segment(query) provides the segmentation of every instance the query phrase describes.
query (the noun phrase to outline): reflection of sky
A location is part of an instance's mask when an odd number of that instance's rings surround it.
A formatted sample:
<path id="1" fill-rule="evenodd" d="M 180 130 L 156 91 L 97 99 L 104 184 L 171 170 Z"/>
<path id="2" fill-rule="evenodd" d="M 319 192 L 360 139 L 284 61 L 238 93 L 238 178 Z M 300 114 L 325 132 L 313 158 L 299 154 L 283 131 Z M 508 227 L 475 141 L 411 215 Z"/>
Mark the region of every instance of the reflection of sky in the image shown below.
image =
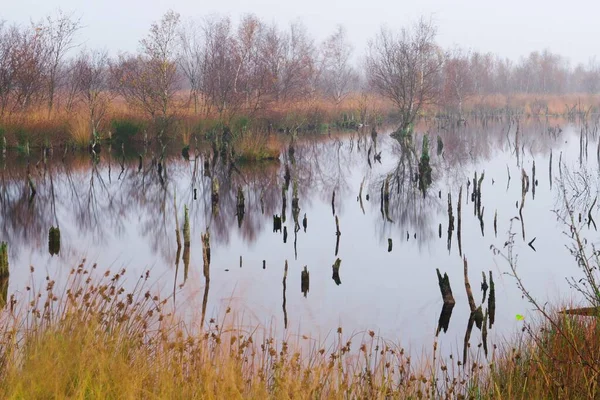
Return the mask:
<path id="1" fill-rule="evenodd" d="M 208 317 L 229 304 L 248 320 L 283 329 L 282 286 L 284 262 L 288 259 L 287 308 L 291 332 L 323 337 L 341 324 L 347 332 L 372 329 L 411 348 L 430 347 L 442 303 L 435 271 L 448 272 L 456 302 L 448 333 L 441 339 L 442 349 L 460 345 L 470 315 L 462 278 L 463 268 L 454 232 L 451 252 L 447 251 L 447 193 L 450 188 L 455 211 L 459 187 L 463 184 L 462 247 L 469 263 L 469 275 L 477 304 L 481 299 L 481 272 L 493 271 L 496 284 L 497 309 L 496 322 L 491 334 L 510 335 L 516 329 L 515 314 L 526 314 L 531 307 L 522 300 L 505 262 L 489 251 L 492 244 L 502 248 L 511 218 L 519 214 L 514 202 L 521 199 L 520 168 L 506 141 L 507 126 L 493 125 L 485 130 L 478 126 L 457 132 L 443 131 L 444 155 L 436 156 L 436 133 L 430 136 L 435 181 L 426 200 L 417 194 L 412 200 L 390 201 L 390 214 L 395 223 L 385 222 L 379 210 L 379 191 L 384 177 L 395 168 L 397 157 L 393 139 L 379 134 L 378 145 L 383 152 L 382 162 L 367 166 L 365 143 L 359 153 L 355 137 L 352 147 L 348 137 L 333 141 L 311 141 L 298 145 L 292 175 L 298 178 L 300 217 L 307 214 L 309 230 L 297 232 L 297 261 L 294 256 L 294 226 L 291 214 L 292 184 L 287 195 L 288 244 L 284 244 L 280 233 L 272 233 L 272 215 L 281 212 L 282 165 L 241 171 L 243 176 L 221 174 L 221 212 L 217 218 L 210 215 L 210 182 L 199 167 L 196 185 L 192 185 L 193 163 L 169 162 L 167 192 L 163 190 L 151 170 L 145 175 L 136 173 L 137 165 L 129 166 L 121 180 L 116 179 L 121 167 L 113 160 L 110 184 L 105 160 L 99 165 L 96 180 L 94 213 L 86 214 L 91 172 L 89 168 L 71 172 L 68 180 L 63 169 L 56 167 L 53 180 L 63 245 L 61 256 L 50 258 L 47 252 L 47 231 L 53 220 L 44 207 L 49 197 L 49 181 L 38 176 L 38 197 L 31 211 L 46 217 L 37 231 L 24 236 L 9 228 L 11 215 L 2 214 L 3 238 L 20 251 L 12 251 L 10 293 L 22 290 L 29 277 L 29 265 L 36 266 L 36 279 L 49 274 L 60 281 L 81 258 L 115 269 L 127 266 L 133 283 L 144 269 L 152 268 L 154 277 L 166 292 L 173 287 L 175 250 L 173 189 L 176 185 L 179 224 L 183 225 L 183 204 L 190 204 L 192 243 L 189 279 L 181 296 L 192 307 L 200 309 L 203 290 L 201 232 L 210 225 L 212 245 L 212 262 Z M 520 223 L 514 225 L 520 274 L 534 296 L 555 301 L 571 296 L 565 277 L 579 274 L 566 248 L 562 227 L 554 217 L 555 197 L 549 190 L 548 164 L 549 150 L 553 149 L 555 174 L 561 150 L 565 163 L 576 165 L 580 141 L 573 128 L 566 129 L 558 140 L 550 137 L 544 124 L 522 126 L 523 168 L 530 174 L 535 158 L 539 184 L 534 201 L 530 192 L 523 212 L 527 241 L 522 241 Z M 466 181 L 486 170 L 482 192 L 485 226 L 484 238 L 467 192 Z M 341 285 L 337 287 L 331 277 L 336 238 L 330 198 L 334 188 L 341 232 L 339 253 Z M 240 230 L 235 217 L 235 196 L 240 185 L 246 193 L 246 218 Z M 306 264 L 310 273 L 310 292 L 305 299 L 300 290 L 300 272 Z M 363 198 L 366 214 L 362 213 L 357 199 L 360 183 L 367 176 L 362 195 L 370 194 L 370 202 Z M 493 235 L 493 215 L 498 210 L 498 238 Z M 393 239 L 393 252 L 387 253 L 387 238 Z M 525 244 L 535 237 L 536 253 Z M 438 240 L 438 223 L 443 223 L 443 238 Z M 508 135 L 514 147 L 514 126 Z M 507 190 L 507 165 L 512 179 Z M 193 188 L 198 188 L 198 200 L 193 201 Z M 266 213 L 260 211 L 261 192 Z M 474 329 L 472 343 L 481 335 Z M 397 220 L 404 210 L 409 217 Z M 243 268 L 239 268 L 239 256 L 243 256 Z M 179 284 L 183 275 L 180 261 Z"/>

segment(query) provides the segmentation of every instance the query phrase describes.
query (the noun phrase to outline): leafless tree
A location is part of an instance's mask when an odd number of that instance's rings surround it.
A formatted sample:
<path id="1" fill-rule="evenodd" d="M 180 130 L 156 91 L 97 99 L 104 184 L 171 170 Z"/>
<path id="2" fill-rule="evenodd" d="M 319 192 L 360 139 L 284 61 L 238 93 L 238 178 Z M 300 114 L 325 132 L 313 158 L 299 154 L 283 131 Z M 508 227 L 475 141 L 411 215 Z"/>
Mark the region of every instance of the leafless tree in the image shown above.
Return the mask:
<path id="1" fill-rule="evenodd" d="M 353 50 L 351 45 L 348 41 L 345 30 L 342 26 L 338 26 L 334 33 L 325 40 L 321 49 L 322 55 L 323 69 L 321 77 L 323 84 L 324 93 L 338 105 L 342 102 L 352 88 L 352 84 L 356 79 L 356 73 L 352 67 L 350 58 Z"/>
<path id="2" fill-rule="evenodd" d="M 269 73 L 270 87 L 269 91 L 275 100 L 296 101 L 305 98 L 311 93 L 311 84 L 315 68 L 315 48 L 313 42 L 309 37 L 304 26 L 298 23 L 290 24 L 289 32 L 282 32 L 275 26 L 271 26 L 267 31 L 262 50 L 262 54 L 266 62 Z"/>
<path id="3" fill-rule="evenodd" d="M 445 58 L 444 69 L 444 98 L 446 105 L 456 109 L 460 119 L 463 115 L 463 105 L 466 99 L 473 94 L 474 90 L 470 61 L 468 53 L 464 53 L 461 49 L 454 49 L 447 54 Z"/>
<path id="4" fill-rule="evenodd" d="M 11 28 L 8 39 L 9 48 L 8 68 L 11 82 L 8 83 L 9 91 L 9 98 L 11 106 L 9 112 L 22 111 L 27 109 L 38 100 L 43 99 L 46 70 L 45 66 L 47 51 L 46 43 L 43 34 L 43 30 L 40 26 L 32 25 L 25 28 L 21 28 L 15 27 Z"/>
<path id="5" fill-rule="evenodd" d="M 164 134 L 175 111 L 174 103 L 178 82 L 176 63 L 177 39 L 177 31 L 180 15 L 169 10 L 160 21 L 152 24 L 148 36 L 140 42 L 142 54 L 135 56 L 121 56 L 119 62 L 112 67 L 112 74 L 117 89 L 129 104 L 146 112 L 152 119 L 156 126 L 159 137 Z"/>
<path id="6" fill-rule="evenodd" d="M 86 107 L 88 114 L 91 138 L 96 138 L 98 130 L 105 116 L 112 97 L 112 93 L 109 89 L 108 56 L 106 51 L 82 51 L 76 61 L 74 68 L 74 76 L 78 89 L 79 96 Z"/>
<path id="7" fill-rule="evenodd" d="M 400 130 L 406 130 L 410 126 L 423 108 L 428 105 L 432 104 L 438 99 L 440 90 L 440 75 L 443 64 L 443 54 L 435 42 L 436 28 L 432 23 L 422 19 L 410 29 L 402 29 L 399 34 L 383 28 L 374 40 L 370 42 L 366 60 L 367 72 L 372 87 L 381 95 L 393 101 L 400 111 L 401 119 Z"/>
<path id="8" fill-rule="evenodd" d="M 206 40 L 206 64 L 204 72 L 203 85 L 203 92 L 209 101 L 217 110 L 220 116 L 223 117 L 226 111 L 231 109 L 233 105 L 234 84 L 236 67 L 231 53 L 233 48 L 231 22 L 229 18 L 222 18 L 217 20 L 213 19 L 204 21 L 203 29 Z"/>
<path id="9" fill-rule="evenodd" d="M 195 21 L 191 20 L 185 23 L 180 27 L 179 34 L 179 45 L 178 64 L 186 78 L 188 82 L 190 93 L 190 99 L 193 103 L 194 113 L 198 113 L 199 98 L 202 85 L 203 72 L 205 68 L 206 59 L 205 46 L 206 44 L 201 30 Z"/>
<path id="10" fill-rule="evenodd" d="M 75 47 L 74 39 L 76 34 L 82 27 L 80 19 L 75 19 L 73 14 L 66 14 L 60 9 L 55 16 L 48 16 L 42 26 L 43 37 L 47 42 L 47 49 L 48 91 L 48 111 L 51 112 L 54 105 L 60 67 L 67 52 Z"/>

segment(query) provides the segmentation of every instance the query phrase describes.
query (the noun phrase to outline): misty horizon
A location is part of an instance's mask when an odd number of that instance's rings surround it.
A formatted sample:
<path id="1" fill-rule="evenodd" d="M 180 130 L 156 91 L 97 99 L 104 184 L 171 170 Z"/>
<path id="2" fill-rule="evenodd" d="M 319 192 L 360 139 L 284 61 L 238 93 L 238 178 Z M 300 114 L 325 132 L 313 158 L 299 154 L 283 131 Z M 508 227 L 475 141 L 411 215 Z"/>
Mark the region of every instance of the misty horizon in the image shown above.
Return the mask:
<path id="1" fill-rule="evenodd" d="M 78 32 L 77 43 L 91 49 L 105 49 L 113 56 L 123 52 L 133 53 L 139 50 L 139 40 L 145 36 L 151 24 L 158 21 L 169 9 L 179 13 L 183 21 L 192 20 L 198 21 L 210 16 L 231 18 L 234 25 L 245 15 L 251 14 L 269 24 L 284 28 L 292 23 L 301 23 L 317 44 L 323 41 L 340 25 L 346 30 L 348 39 L 353 47 L 353 60 L 356 65 L 364 58 L 369 41 L 375 37 L 382 27 L 395 30 L 410 26 L 420 18 L 431 19 L 437 29 L 437 42 L 445 50 L 460 48 L 466 51 L 492 55 L 518 63 L 534 52 L 549 51 L 562 57 L 570 69 L 595 62 L 596 56 L 592 39 L 600 30 L 591 17 L 592 13 L 580 14 L 575 8 L 567 9 L 537 6 L 533 4 L 518 4 L 512 0 L 499 5 L 487 4 L 483 5 L 472 1 L 463 1 L 451 5 L 432 0 L 423 2 L 419 5 L 406 4 L 399 15 L 395 15 L 393 6 L 386 12 L 384 1 L 369 2 L 369 9 L 347 7 L 327 12 L 329 6 L 320 4 L 323 12 L 306 13 L 311 8 L 312 0 L 298 5 L 280 5 L 268 2 L 256 3 L 251 8 L 234 0 L 221 1 L 218 5 L 200 9 L 187 1 L 154 2 L 149 5 L 136 1 L 118 5 L 120 13 L 114 12 L 117 3 L 111 0 L 103 3 L 83 6 L 74 1 L 48 2 L 40 5 L 28 0 L 5 5 L 0 17 L 0 21 L 21 26 L 42 20 L 48 15 L 54 15 L 60 9 L 76 18 L 81 18 L 82 29 Z"/>

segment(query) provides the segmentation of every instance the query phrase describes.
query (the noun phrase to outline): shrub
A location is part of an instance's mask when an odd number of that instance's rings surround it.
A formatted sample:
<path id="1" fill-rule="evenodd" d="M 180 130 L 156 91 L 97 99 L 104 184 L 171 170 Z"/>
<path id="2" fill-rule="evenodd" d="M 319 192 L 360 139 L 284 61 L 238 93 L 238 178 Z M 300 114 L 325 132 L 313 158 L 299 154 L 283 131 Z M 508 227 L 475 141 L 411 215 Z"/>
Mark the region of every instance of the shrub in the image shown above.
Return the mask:
<path id="1" fill-rule="evenodd" d="M 143 124 L 127 119 L 116 119 L 111 122 L 112 132 L 112 140 L 118 143 L 128 143 L 134 139 L 141 132 L 143 128 Z"/>

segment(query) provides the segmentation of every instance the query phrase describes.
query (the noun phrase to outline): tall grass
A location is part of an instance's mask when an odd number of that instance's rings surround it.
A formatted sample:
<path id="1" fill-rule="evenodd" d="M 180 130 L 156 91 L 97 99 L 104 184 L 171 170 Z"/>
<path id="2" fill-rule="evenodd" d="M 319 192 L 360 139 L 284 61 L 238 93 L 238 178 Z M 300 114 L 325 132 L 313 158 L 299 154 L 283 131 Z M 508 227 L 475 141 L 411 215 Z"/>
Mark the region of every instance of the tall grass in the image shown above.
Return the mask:
<path id="1" fill-rule="evenodd" d="M 539 321 L 525 327 L 525 333 L 520 343 L 506 344 L 502 355 L 491 368 L 489 377 L 482 392 L 493 398 L 528 399 L 590 399 L 600 397 L 600 343 L 598 339 L 600 332 L 600 325 L 597 318 L 552 313 L 553 322 Z"/>
<path id="2" fill-rule="evenodd" d="M 275 160 L 279 158 L 281 145 L 278 140 L 277 140 L 266 132 L 252 131 L 242 129 L 235 134 L 232 143 L 235 158 L 239 161 L 245 162 L 267 160 Z"/>
<path id="3" fill-rule="evenodd" d="M 572 174 L 562 162 L 559 166 L 560 176 L 557 181 L 559 189 L 556 213 L 557 219 L 563 223 L 571 240 L 567 247 L 581 271 L 582 278 L 568 278 L 571 288 L 585 301 L 584 307 L 563 311 L 553 310 L 537 300 L 527 289 L 527 282 L 523 282 L 519 275 L 516 256 L 513 251 L 515 235 L 512 231 L 512 221 L 505 254 L 495 249 L 496 254 L 502 254 L 510 267 L 510 271 L 523 295 L 532 305 L 536 313 L 534 317 L 536 321 L 523 327 L 524 334 L 518 344 L 508 344 L 501 356 L 491 368 L 490 375 L 483 389 L 489 396 L 500 398 L 516 398 L 583 399 L 600 397 L 600 322 L 600 288 L 599 283 L 600 254 L 593 245 L 595 233 L 589 234 L 600 182 L 584 168 Z M 577 220 L 575 216 L 581 210 L 589 211 L 588 221 Z"/>
<path id="4" fill-rule="evenodd" d="M 213 321 L 203 327 L 183 322 L 174 312 L 170 300 L 151 294 L 148 272 L 129 290 L 124 284 L 125 271 L 100 273 L 96 266 L 88 267 L 83 263 L 72 270 L 64 291 L 57 289 L 55 282 L 48 278 L 46 287 L 37 291 L 28 288 L 29 299 L 19 303 L 13 296 L 2 315 L 3 328 L 0 334 L 0 398 L 44 398 L 257 398 L 341 399 L 356 398 L 380 399 L 395 398 L 456 398 L 469 390 L 466 379 L 449 376 L 450 369 L 434 357 L 418 366 L 399 346 L 377 337 L 374 332 L 344 337 L 341 327 L 328 345 L 286 337 L 278 339 L 257 329 L 234 324 L 229 308 L 220 321 Z"/>

